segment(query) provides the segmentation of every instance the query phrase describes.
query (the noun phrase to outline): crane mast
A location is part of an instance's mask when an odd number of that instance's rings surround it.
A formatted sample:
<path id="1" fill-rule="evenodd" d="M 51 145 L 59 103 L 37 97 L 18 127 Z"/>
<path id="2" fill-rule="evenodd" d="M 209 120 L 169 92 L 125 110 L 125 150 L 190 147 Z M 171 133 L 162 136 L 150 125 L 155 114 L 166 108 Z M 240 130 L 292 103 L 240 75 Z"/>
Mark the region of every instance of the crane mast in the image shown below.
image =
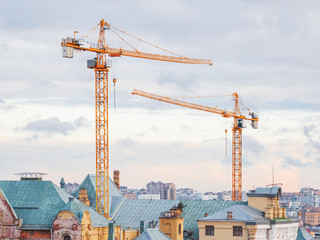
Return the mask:
<path id="1" fill-rule="evenodd" d="M 237 93 L 233 93 L 232 95 L 234 98 L 235 104 L 234 111 L 228 111 L 220 109 L 187 102 L 146 92 L 144 91 L 134 89 L 131 94 L 141 96 L 155 100 L 164 102 L 180 106 L 199 110 L 218 114 L 226 118 L 234 117 L 234 123 L 232 131 L 232 201 L 242 201 L 242 136 L 243 120 L 251 120 L 251 125 L 255 130 L 258 126 L 258 116 L 254 113 L 249 113 L 252 117 L 246 117 L 241 114 L 240 110 L 239 97 Z"/>
<path id="2" fill-rule="evenodd" d="M 109 135 L 108 112 L 108 69 L 106 57 L 106 53 L 98 52 L 97 55 L 95 69 L 95 90 L 96 122 L 96 211 L 108 218 L 109 218 L 109 149 Z M 98 42 L 98 48 L 103 50 L 106 46 L 105 37 L 105 24 L 103 19 L 100 23 L 100 28 Z"/>
<path id="3" fill-rule="evenodd" d="M 110 48 L 106 45 L 105 34 L 105 30 L 109 29 L 113 27 L 102 19 L 99 24 L 99 35 L 97 44 L 87 42 L 82 39 L 70 38 L 62 39 L 61 44 L 63 57 L 68 58 L 73 58 L 74 50 L 87 51 L 96 53 L 96 58 L 93 60 L 88 60 L 87 65 L 88 68 L 94 69 L 95 73 L 95 82 L 96 132 L 96 211 L 103 215 L 109 219 L 109 204 L 110 200 L 109 187 L 109 134 L 108 111 L 108 74 L 110 66 L 107 60 L 107 55 L 110 57 L 115 57 L 126 56 L 154 60 L 170 62 L 193 64 L 205 64 L 212 65 L 211 59 L 194 59 L 178 56 L 180 57 L 148 53 L 137 51 L 132 51 L 119 48 Z"/>

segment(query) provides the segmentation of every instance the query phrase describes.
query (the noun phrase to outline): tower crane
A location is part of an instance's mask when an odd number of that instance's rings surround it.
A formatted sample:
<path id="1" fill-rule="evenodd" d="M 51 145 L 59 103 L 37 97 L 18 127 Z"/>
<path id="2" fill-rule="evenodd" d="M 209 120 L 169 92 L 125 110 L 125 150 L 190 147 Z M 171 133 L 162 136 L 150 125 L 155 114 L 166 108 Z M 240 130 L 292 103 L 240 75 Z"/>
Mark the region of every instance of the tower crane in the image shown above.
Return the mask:
<path id="1" fill-rule="evenodd" d="M 171 62 L 193 64 L 204 64 L 213 65 L 210 59 L 194 59 L 188 58 L 175 54 L 177 56 L 169 56 L 142 52 L 135 49 L 135 51 L 108 47 L 105 40 L 105 30 L 110 30 L 114 32 L 113 28 L 136 39 L 143 42 L 146 42 L 112 26 L 102 19 L 98 25 L 99 30 L 98 43 L 96 44 L 88 42 L 83 39 L 77 39 L 75 35 L 77 31 L 74 32 L 74 37 L 62 39 L 61 44 L 63 57 L 69 58 L 73 58 L 74 50 L 91 52 L 96 53 L 96 58 L 87 61 L 87 67 L 95 70 L 95 81 L 96 131 L 96 211 L 103 215 L 109 219 L 109 142 L 108 107 L 108 73 L 111 66 L 110 61 L 107 60 L 107 55 L 110 57 L 117 57 L 126 56 L 146 59 Z M 161 49 L 160 47 L 147 43 L 157 48 Z M 163 49 L 163 50 L 173 54 L 173 53 Z"/>
<path id="2" fill-rule="evenodd" d="M 240 109 L 239 97 L 236 92 L 232 94 L 233 98 L 235 102 L 234 111 L 230 111 L 219 109 L 216 107 L 203 106 L 201 105 L 175 99 L 154 94 L 139 90 L 134 89 L 131 94 L 141 96 L 155 100 L 180 106 L 199 110 L 213 113 L 218 114 L 225 118 L 229 118 L 233 117 L 234 121 L 232 131 L 232 201 L 242 201 L 242 128 L 244 128 L 244 120 L 250 120 L 252 128 L 257 129 L 258 127 L 258 117 L 254 112 L 249 112 L 249 118 L 241 114 Z"/>

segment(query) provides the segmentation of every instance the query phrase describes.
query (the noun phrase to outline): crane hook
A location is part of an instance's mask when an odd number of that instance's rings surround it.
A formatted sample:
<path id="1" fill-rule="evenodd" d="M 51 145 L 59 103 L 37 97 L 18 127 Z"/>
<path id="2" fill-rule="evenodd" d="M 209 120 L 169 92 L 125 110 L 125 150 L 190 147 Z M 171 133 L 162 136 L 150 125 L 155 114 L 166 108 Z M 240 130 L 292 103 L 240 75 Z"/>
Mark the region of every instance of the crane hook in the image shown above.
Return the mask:
<path id="1" fill-rule="evenodd" d="M 115 85 L 117 81 L 117 79 L 115 78 L 113 78 L 114 88 L 114 111 L 116 114 L 116 96 Z"/>

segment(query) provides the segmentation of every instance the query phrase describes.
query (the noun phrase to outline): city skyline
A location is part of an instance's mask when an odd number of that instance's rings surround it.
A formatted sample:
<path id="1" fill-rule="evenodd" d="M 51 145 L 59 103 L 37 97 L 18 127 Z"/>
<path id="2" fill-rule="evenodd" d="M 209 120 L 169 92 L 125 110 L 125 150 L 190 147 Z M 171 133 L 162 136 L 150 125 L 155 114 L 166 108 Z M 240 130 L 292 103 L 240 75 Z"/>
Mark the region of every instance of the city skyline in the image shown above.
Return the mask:
<path id="1" fill-rule="evenodd" d="M 212 59 L 214 66 L 196 66 L 148 61 L 123 57 L 114 59 L 110 74 L 109 88 L 110 98 L 110 177 L 113 170 L 120 170 L 120 184 L 140 186 L 154 178 L 164 182 L 173 182 L 180 187 L 191 187 L 199 191 L 231 189 L 231 135 L 232 119 L 223 119 L 217 115 L 148 100 L 130 94 L 133 88 L 168 96 L 207 96 L 226 95 L 237 91 L 244 103 L 260 116 L 259 129 L 255 130 L 248 127 L 243 130 L 243 191 L 272 183 L 272 168 L 275 167 L 275 182 L 283 182 L 283 191 L 289 192 L 307 186 L 319 189 L 320 131 L 319 59 L 320 23 L 320 3 L 316 1 L 261 1 L 257 2 L 234 0 L 228 4 L 217 1 L 205 1 L 201 3 L 189 1 L 167 1 L 156 3 L 143 0 L 135 2 L 127 1 L 106 3 L 102 1 L 81 1 L 76 5 L 60 0 L 48 3 L 31 0 L 27 2 L 0 1 L 0 79 L 1 83 L 0 94 L 0 157 L 2 168 L 1 179 L 17 179 L 14 173 L 36 171 L 49 173 L 45 178 L 58 184 L 62 176 L 68 182 L 79 182 L 89 173 L 95 173 L 94 72 L 86 68 L 86 60 L 96 56 L 89 54 L 80 54 L 71 59 L 63 59 L 60 44 L 61 38 L 73 36 L 73 31 L 79 31 L 78 36 L 85 35 L 103 18 L 111 24 L 145 40 L 187 57 Z M 229 98 L 199 99 L 199 104 L 231 108 L 233 101 Z M 107 39 L 113 47 L 131 48 L 107 32 Z M 112 80 L 115 76 L 118 80 L 116 86 L 116 103 L 113 102 L 114 93 Z M 228 154 L 225 158 L 225 129 L 228 129 Z M 87 40 L 96 43 L 98 34 L 92 31 Z M 134 46 L 143 51 L 153 51 L 149 48 L 134 42 Z M 94 2 L 99 8 L 90 7 Z"/>

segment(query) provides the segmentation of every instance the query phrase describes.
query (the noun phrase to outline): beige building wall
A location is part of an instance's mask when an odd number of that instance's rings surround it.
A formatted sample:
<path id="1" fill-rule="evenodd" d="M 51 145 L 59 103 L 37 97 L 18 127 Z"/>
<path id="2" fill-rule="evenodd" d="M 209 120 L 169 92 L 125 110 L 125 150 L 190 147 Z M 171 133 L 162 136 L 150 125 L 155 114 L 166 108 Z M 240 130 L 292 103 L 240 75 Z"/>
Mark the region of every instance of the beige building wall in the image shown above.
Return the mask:
<path id="1" fill-rule="evenodd" d="M 307 225 L 313 225 L 311 226 L 319 225 L 320 223 L 320 212 L 302 212 L 301 214 L 301 218 L 304 224 Z"/>
<path id="2" fill-rule="evenodd" d="M 238 222 L 228 221 L 220 222 L 221 221 L 210 222 L 204 221 L 198 222 L 199 232 L 199 240 L 232 240 L 236 239 L 239 240 L 243 240 L 248 239 L 248 230 L 244 222 Z M 242 236 L 233 236 L 233 226 L 241 226 L 242 228 Z M 214 235 L 206 235 L 206 226 L 214 226 Z"/>
<path id="3" fill-rule="evenodd" d="M 272 219 L 279 218 L 287 218 L 285 208 L 280 208 L 279 202 L 279 198 L 275 197 L 276 198 L 260 197 L 248 197 L 248 205 L 255 208 L 265 212 L 265 217 Z"/>
<path id="4" fill-rule="evenodd" d="M 161 231 L 173 240 L 183 240 L 183 218 L 181 217 L 159 217 L 159 230 Z"/>
<path id="5" fill-rule="evenodd" d="M 120 239 L 125 240 L 132 240 L 138 237 L 140 233 L 140 231 L 138 230 L 122 230 L 121 233 L 122 237 L 121 235 L 122 238 Z"/>

